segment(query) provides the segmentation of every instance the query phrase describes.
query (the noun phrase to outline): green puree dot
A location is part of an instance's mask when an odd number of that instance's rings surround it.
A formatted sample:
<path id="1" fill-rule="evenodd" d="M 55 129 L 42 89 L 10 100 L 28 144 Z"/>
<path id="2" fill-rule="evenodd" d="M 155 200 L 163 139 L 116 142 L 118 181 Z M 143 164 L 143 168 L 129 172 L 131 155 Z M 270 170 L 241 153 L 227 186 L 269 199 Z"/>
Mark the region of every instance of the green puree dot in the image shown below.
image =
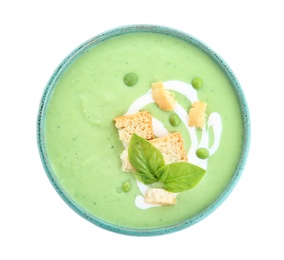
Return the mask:
<path id="1" fill-rule="evenodd" d="M 197 149 L 196 153 L 197 157 L 201 159 L 205 159 L 209 157 L 209 153 L 208 149 L 204 148 L 201 148 Z"/>
<path id="2" fill-rule="evenodd" d="M 180 124 L 181 120 L 180 119 L 176 114 L 172 114 L 169 118 L 170 124 L 173 126 L 178 126 Z"/>
<path id="3" fill-rule="evenodd" d="M 138 80 L 138 76 L 134 73 L 129 73 L 125 75 L 124 78 L 124 83 L 128 86 L 132 86 L 136 84 Z"/>
<path id="4" fill-rule="evenodd" d="M 191 85 L 197 90 L 199 90 L 202 86 L 202 79 L 198 77 L 196 77 L 192 80 Z"/>
<path id="5" fill-rule="evenodd" d="M 122 184 L 122 188 L 124 192 L 128 192 L 130 190 L 131 186 L 131 185 L 129 180 L 126 181 Z"/>

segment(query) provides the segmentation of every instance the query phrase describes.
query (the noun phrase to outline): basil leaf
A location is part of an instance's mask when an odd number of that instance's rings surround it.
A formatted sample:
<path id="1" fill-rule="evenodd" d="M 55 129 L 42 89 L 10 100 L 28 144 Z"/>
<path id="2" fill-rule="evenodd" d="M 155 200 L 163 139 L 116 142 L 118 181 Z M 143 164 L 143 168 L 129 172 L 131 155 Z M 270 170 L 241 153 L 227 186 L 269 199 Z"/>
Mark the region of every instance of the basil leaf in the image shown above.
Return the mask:
<path id="1" fill-rule="evenodd" d="M 153 174 L 149 173 L 145 173 L 135 172 L 137 173 L 133 173 L 134 177 L 136 177 L 137 180 L 147 185 L 157 183 L 158 179 Z"/>
<path id="2" fill-rule="evenodd" d="M 158 181 L 157 177 L 156 177 L 155 173 L 160 167 L 164 166 L 164 159 L 160 151 L 149 142 L 145 139 L 141 137 L 136 134 L 133 134 L 130 140 L 128 151 L 128 155 L 130 163 L 134 166 L 138 173 L 136 173 L 138 179 L 142 181 L 144 184 L 148 184 L 153 183 Z"/>
<path id="3" fill-rule="evenodd" d="M 195 165 L 185 162 L 176 162 L 178 163 L 174 163 L 166 165 L 160 168 L 156 173 L 156 175 L 159 180 L 159 181 L 163 183 L 165 189 L 172 192 L 181 192 L 192 188 L 196 185 L 197 185 L 204 175 L 206 171 L 203 169 Z"/>

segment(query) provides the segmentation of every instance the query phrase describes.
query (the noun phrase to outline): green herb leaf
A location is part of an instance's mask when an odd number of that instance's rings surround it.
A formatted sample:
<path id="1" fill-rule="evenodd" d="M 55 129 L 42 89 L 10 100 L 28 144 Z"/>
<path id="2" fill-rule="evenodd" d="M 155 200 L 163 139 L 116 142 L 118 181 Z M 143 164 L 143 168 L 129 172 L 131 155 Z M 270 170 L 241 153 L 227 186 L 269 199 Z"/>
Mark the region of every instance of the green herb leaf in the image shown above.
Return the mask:
<path id="1" fill-rule="evenodd" d="M 145 184 L 149 184 L 157 182 L 159 180 L 155 174 L 159 168 L 165 165 L 163 156 L 159 150 L 149 142 L 145 139 L 141 137 L 136 134 L 133 134 L 130 140 L 128 151 L 128 155 L 130 163 L 132 164 L 137 171 L 136 176 L 141 181 Z"/>
<path id="2" fill-rule="evenodd" d="M 172 192 L 181 192 L 192 188 L 196 185 L 197 185 L 204 175 L 206 171 L 203 169 L 195 165 L 185 162 L 176 162 L 178 163 L 174 163 L 166 165 L 160 168 L 156 173 L 156 175 L 159 180 L 159 181 L 163 183 L 165 189 Z"/>

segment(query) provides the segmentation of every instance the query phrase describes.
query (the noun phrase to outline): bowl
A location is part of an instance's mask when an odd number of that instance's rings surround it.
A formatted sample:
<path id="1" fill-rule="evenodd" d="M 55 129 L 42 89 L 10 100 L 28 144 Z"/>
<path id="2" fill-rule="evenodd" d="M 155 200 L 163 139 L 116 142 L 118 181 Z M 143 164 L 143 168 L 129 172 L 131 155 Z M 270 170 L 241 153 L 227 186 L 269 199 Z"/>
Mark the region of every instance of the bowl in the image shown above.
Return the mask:
<path id="1" fill-rule="evenodd" d="M 37 122 L 37 141 L 41 160 L 47 176 L 56 191 L 69 207 L 85 219 L 103 229 L 121 234 L 136 236 L 153 236 L 167 234 L 187 228 L 199 222 L 217 209 L 233 190 L 243 171 L 249 150 L 250 134 L 250 125 L 249 112 L 243 91 L 236 77 L 225 61 L 204 43 L 188 34 L 173 28 L 155 25 L 140 24 L 124 26 L 112 29 L 87 40 L 71 52 L 57 67 L 45 87 L 39 107 Z M 118 126 L 118 119 L 128 118 L 127 124 L 134 124 L 136 117 L 142 111 L 151 116 L 153 137 L 147 139 L 161 139 L 174 133 L 179 133 L 182 141 L 178 149 L 185 151 L 186 160 L 167 161 L 166 155 L 162 153 L 161 164 L 150 170 L 150 176 L 156 180 L 150 182 L 148 176 L 135 164 L 135 138 L 124 140 L 123 131 L 127 130 L 128 125 Z M 172 109 L 165 109 L 153 95 L 155 83 L 174 103 Z M 145 141 L 143 163 L 148 162 L 153 158 L 155 143 L 140 136 L 140 132 L 135 136 Z M 203 125 L 189 125 L 190 110 L 193 114 L 196 104 L 205 104 L 205 111 L 197 109 Z M 129 159 L 134 171 L 122 169 L 123 163 Z M 161 191 L 164 197 L 150 202 L 152 196 Z M 153 191 L 149 201 L 145 199 L 148 188 Z M 177 174 L 185 175 L 182 181 L 177 178 Z M 136 129 L 141 128 L 141 121 L 137 121 Z M 175 148 L 167 149 L 167 153 L 173 152 Z M 190 170 L 199 174 L 193 176 Z M 173 202 L 168 202 L 168 194 Z M 151 162 L 156 166 L 156 161 Z"/>

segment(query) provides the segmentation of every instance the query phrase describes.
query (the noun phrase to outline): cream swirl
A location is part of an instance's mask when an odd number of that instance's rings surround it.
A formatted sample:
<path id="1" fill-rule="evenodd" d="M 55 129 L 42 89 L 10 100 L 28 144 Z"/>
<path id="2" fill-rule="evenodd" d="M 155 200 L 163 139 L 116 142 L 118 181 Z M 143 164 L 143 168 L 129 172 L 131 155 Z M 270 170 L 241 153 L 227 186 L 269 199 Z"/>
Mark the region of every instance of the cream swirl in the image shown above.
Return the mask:
<path id="1" fill-rule="evenodd" d="M 197 165 L 202 168 L 206 170 L 207 169 L 208 159 L 201 159 L 196 156 L 196 150 L 199 148 L 207 148 L 209 151 L 209 155 L 212 156 L 217 150 L 219 146 L 222 132 L 222 120 L 220 114 L 216 112 L 214 112 L 208 115 L 206 126 L 202 130 L 201 138 L 199 141 L 197 136 L 195 127 L 188 127 L 188 113 L 178 102 L 174 111 L 180 118 L 184 125 L 185 125 L 191 139 L 191 145 L 188 152 L 188 162 Z M 173 80 L 175 81 L 169 81 L 163 82 L 164 87 L 168 90 L 177 92 L 187 97 L 191 103 L 199 100 L 196 90 L 189 84 L 184 82 Z M 137 112 L 147 105 L 153 103 L 152 93 L 151 89 L 133 102 L 129 108 L 125 115 L 132 114 Z M 153 117 L 153 127 L 154 135 L 158 137 L 164 136 L 169 133 L 162 123 L 158 119 Z M 139 195 L 136 198 L 135 203 L 138 208 L 145 209 L 156 205 L 150 205 L 144 202 L 143 196 Z M 137 182 L 138 187 L 142 194 L 146 194 L 145 193 L 148 187 L 142 183 L 138 181 Z M 213 144 L 209 148 L 209 130 L 211 127 L 214 135 L 214 140 Z"/>

